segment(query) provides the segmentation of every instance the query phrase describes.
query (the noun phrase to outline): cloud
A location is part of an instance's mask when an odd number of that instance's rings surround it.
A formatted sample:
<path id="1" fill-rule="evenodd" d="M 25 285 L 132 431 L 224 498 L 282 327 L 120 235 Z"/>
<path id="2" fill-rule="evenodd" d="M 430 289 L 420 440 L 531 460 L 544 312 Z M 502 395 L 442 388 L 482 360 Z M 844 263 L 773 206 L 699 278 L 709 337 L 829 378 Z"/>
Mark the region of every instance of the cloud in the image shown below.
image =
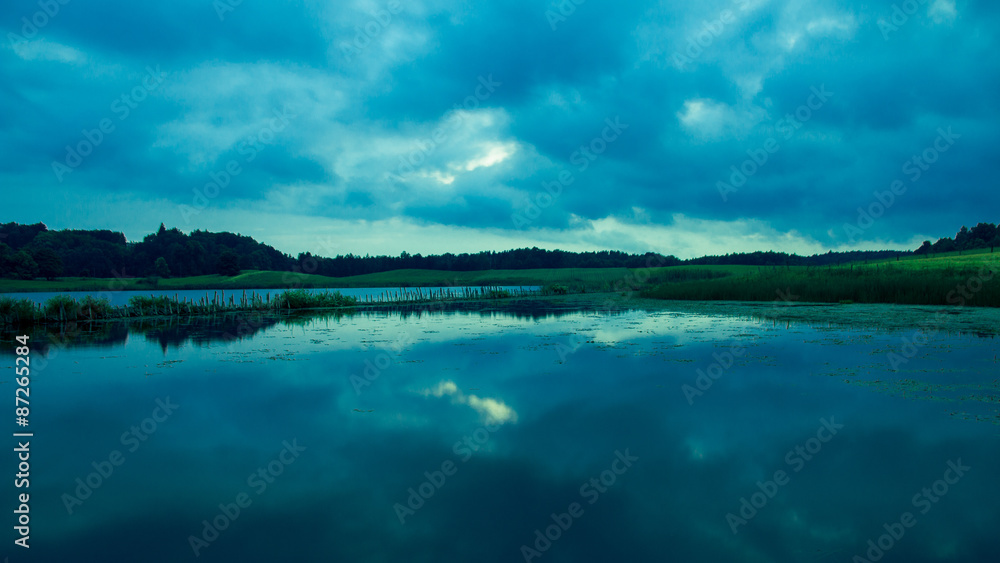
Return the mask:
<path id="1" fill-rule="evenodd" d="M 433 389 L 426 390 L 423 394 L 437 397 L 450 396 L 454 403 L 468 405 L 479 413 L 485 424 L 502 424 L 517 422 L 517 413 L 511 408 L 501 401 L 493 398 L 481 398 L 475 395 L 467 395 L 460 391 L 454 381 L 447 380 L 438 383 Z"/>
<path id="2" fill-rule="evenodd" d="M 760 108 L 750 108 L 740 109 L 709 99 L 693 99 L 684 101 L 683 111 L 678 112 L 677 116 L 684 129 L 699 140 L 718 140 L 726 138 L 744 139 L 747 133 L 756 125 L 766 117 L 766 113 Z"/>
<path id="3" fill-rule="evenodd" d="M 81 63 L 86 61 L 84 54 L 78 50 L 68 46 L 53 42 L 42 40 L 36 40 L 13 45 L 13 49 L 16 55 L 27 61 L 53 61 L 67 63 Z"/>
<path id="4" fill-rule="evenodd" d="M 936 23 L 952 22 L 958 17 L 958 13 L 955 4 L 954 0 L 936 0 L 928 7 L 928 13 Z"/>
<path id="5" fill-rule="evenodd" d="M 94 0 L 87 11 L 63 9 L 38 35 L 0 52 L 0 105 L 0 182 L 32 193 L 8 220 L 44 220 L 55 225 L 151 231 L 172 212 L 235 158 L 241 169 L 210 207 L 180 228 L 227 228 L 249 233 L 273 224 L 288 252 L 310 246 L 310 232 L 290 233 L 285 223 L 345 232 L 359 254 L 406 245 L 409 252 L 441 251 L 443 246 L 489 248 L 522 243 L 567 248 L 646 250 L 721 253 L 759 243 L 789 244 L 785 250 L 842 248 L 841 226 L 902 173 L 903 162 L 923 149 L 938 127 L 954 126 L 964 136 L 872 227 L 858 244 L 907 244 L 915 234 L 944 237 L 963 224 L 997 220 L 1000 192 L 981 189 L 992 181 L 989 147 L 1000 141 L 1000 117 L 990 93 L 1000 89 L 1000 60 L 991 47 L 1000 14 L 987 4 L 933 0 L 886 39 L 878 25 L 892 17 L 891 6 L 808 0 L 726 1 L 681 4 L 644 0 L 621 2 L 612 10 L 584 3 L 554 33 L 537 3 L 522 0 L 466 4 L 453 0 L 407 2 L 387 20 L 379 2 L 325 3 L 310 1 L 288 6 L 242 3 L 220 20 L 209 3 L 190 1 L 161 6 Z M 150 65 L 170 73 L 70 174 L 58 179 L 51 168 L 105 118 L 117 119 L 110 105 L 135 88 Z M 773 136 L 781 148 L 725 203 L 715 185 Z M 529 227 L 520 229 L 510 219 L 564 172 L 573 180 Z M 836 94 L 786 138 L 780 129 L 820 84 Z M 608 118 L 630 126 L 583 167 L 578 155 L 600 136 Z M 119 213 L 88 216 L 81 194 L 135 205 Z M 755 226 L 761 238 L 738 238 L 690 229 Z M 275 112 L 287 107 L 296 116 L 280 131 L 267 132 Z M 0 6 L 5 21 L 20 22 L 23 4 Z M 406 236 L 372 232 L 372 226 L 401 229 Z M 676 65 L 676 53 L 691 57 L 690 64 Z"/>

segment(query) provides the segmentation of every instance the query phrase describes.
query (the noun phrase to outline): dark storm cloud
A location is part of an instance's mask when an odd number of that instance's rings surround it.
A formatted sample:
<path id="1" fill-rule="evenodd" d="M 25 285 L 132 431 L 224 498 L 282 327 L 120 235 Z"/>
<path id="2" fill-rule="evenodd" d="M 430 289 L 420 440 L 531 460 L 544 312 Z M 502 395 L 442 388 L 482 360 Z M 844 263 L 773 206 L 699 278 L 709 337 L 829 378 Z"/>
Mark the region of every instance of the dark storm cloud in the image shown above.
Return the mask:
<path id="1" fill-rule="evenodd" d="M 874 240 L 908 242 L 915 234 L 947 235 L 960 224 L 986 220 L 999 203 L 989 151 L 998 141 L 993 93 L 1000 84 L 995 45 L 998 11 L 991 3 L 927 0 L 902 19 L 889 1 L 875 5 L 738 0 L 689 5 L 646 2 L 605 3 L 590 0 L 557 17 L 559 6 L 525 2 L 476 4 L 458 2 L 372 3 L 363 7 L 302 2 L 274 6 L 242 3 L 219 13 L 212 3 L 192 2 L 159 6 L 106 2 L 61 5 L 58 14 L 40 19 L 35 2 L 10 2 L 0 9 L 7 45 L 0 57 L 0 102 L 12 110 L 0 116 L 3 135 L 0 168 L 6 183 L 61 199 L 60 194 L 114 190 L 133 199 L 187 204 L 195 190 L 235 158 L 242 169 L 219 201 L 219 208 L 241 205 L 329 218 L 405 219 L 420 224 L 514 230 L 512 219 L 565 170 L 573 182 L 523 230 L 572 228 L 609 217 L 669 226 L 677 215 L 726 222 L 755 221 L 828 247 Z M 898 178 L 907 186 L 880 219 L 851 241 L 844 229 Z M 52 169 L 105 118 L 115 127 L 80 165 L 61 177 Z M 940 127 L 960 135 L 915 181 L 902 168 L 934 144 Z M 288 106 L 297 117 L 273 134 L 253 162 L 240 149 L 268 127 L 270 113 Z M 162 85 L 150 91 L 122 118 L 120 100 L 142 84 L 148 67 L 167 73 Z M 732 167 L 753 171 L 737 190 L 720 198 L 718 184 L 736 181 Z M 746 163 L 773 139 L 779 147 L 764 164 Z M 629 125 L 607 143 L 606 119 Z M 815 105 L 816 88 L 833 94 Z M 581 148 L 601 149 L 581 158 Z"/>

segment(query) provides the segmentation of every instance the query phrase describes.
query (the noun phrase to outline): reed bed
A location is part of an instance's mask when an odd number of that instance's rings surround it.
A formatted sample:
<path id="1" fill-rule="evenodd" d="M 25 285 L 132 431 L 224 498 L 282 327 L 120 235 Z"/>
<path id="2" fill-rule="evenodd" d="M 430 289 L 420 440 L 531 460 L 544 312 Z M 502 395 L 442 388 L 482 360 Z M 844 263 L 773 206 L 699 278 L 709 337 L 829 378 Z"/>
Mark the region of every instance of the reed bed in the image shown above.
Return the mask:
<path id="1" fill-rule="evenodd" d="M 127 305 L 113 306 L 107 298 L 98 298 L 88 295 L 80 299 L 67 295 L 57 295 L 38 305 L 30 299 L 16 299 L 0 295 L 0 326 L 29 326 L 34 324 L 147 317 L 208 315 L 247 311 L 263 311 L 278 312 L 308 309 L 344 308 L 365 305 L 411 304 L 442 301 L 498 299 L 536 295 L 541 292 L 524 288 L 510 289 L 493 286 L 472 288 L 468 287 L 440 289 L 414 288 L 401 288 L 359 298 L 344 295 L 337 291 L 313 292 L 301 289 L 278 292 L 231 291 L 217 290 L 199 298 L 172 296 L 132 296 Z"/>

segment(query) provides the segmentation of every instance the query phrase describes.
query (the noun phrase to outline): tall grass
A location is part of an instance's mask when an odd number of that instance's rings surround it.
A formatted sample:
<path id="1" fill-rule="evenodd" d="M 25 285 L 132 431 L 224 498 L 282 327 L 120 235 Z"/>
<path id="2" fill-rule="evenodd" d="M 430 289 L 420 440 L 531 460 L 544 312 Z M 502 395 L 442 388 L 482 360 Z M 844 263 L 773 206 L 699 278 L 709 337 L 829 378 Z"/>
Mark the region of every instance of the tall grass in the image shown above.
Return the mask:
<path id="1" fill-rule="evenodd" d="M 660 269 L 652 272 L 648 281 L 649 284 L 673 283 L 695 281 L 699 281 L 724 278 L 732 275 L 730 271 L 716 269 L 700 268 L 677 268 L 675 269 Z"/>
<path id="2" fill-rule="evenodd" d="M 279 308 L 292 309 L 317 308 L 344 307 L 349 307 L 357 304 L 357 299 L 353 297 L 345 296 L 336 291 L 332 292 L 313 293 L 302 289 L 285 291 L 276 297 Z"/>
<path id="3" fill-rule="evenodd" d="M 4 296 L 0 296 L 0 324 L 14 326 L 25 326 L 33 323 L 36 316 L 36 309 L 35 305 L 31 300 L 25 299 L 16 299 Z"/>
<path id="4" fill-rule="evenodd" d="M 67 295 L 56 295 L 39 306 L 29 299 L 16 299 L 0 295 L 0 326 L 17 327 L 49 322 L 56 323 L 125 318 L 142 318 L 163 316 L 202 315 L 250 310 L 259 311 L 277 311 L 294 309 L 350 307 L 357 304 L 355 297 L 347 297 L 337 292 L 326 292 L 313 294 L 305 290 L 289 290 L 268 301 L 257 295 L 248 296 L 244 295 L 239 299 L 231 294 L 227 306 L 224 293 L 206 297 L 200 300 L 180 300 L 166 296 L 132 296 L 126 306 L 112 306 L 107 297 L 98 299 L 88 294 L 79 300 Z"/>
<path id="5" fill-rule="evenodd" d="M 744 275 L 731 275 L 721 278 L 661 284 L 643 292 L 644 296 L 661 299 L 761 301 L 788 300 L 807 302 L 836 303 L 840 302 L 939 305 L 962 305 L 1000 307 L 1000 275 L 998 263 L 942 267 L 938 269 L 920 269 L 889 265 L 852 268 L 766 269 L 754 274 Z"/>

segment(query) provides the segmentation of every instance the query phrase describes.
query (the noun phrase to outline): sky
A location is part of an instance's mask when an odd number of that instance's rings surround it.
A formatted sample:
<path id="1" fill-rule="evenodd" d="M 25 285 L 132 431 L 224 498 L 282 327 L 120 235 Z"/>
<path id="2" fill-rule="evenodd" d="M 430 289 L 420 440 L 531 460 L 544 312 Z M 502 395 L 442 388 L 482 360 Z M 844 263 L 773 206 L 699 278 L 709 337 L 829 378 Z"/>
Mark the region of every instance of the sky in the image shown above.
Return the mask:
<path id="1" fill-rule="evenodd" d="M 239 232 L 292 254 L 307 251 L 323 255 L 471 252 L 533 246 L 578 251 L 608 249 L 693 256 L 769 249 L 807 254 L 854 249 L 915 249 L 922 240 L 954 235 L 960 226 L 1000 220 L 997 172 L 1000 5 L 984 0 L 923 0 L 859 2 L 794 0 L 642 1 L 321 1 L 180 0 L 165 4 L 99 0 L 15 0 L 0 4 L 0 188 L 4 194 L 0 222 L 44 223 L 50 228 L 112 229 L 136 241 L 159 227 Z"/>

